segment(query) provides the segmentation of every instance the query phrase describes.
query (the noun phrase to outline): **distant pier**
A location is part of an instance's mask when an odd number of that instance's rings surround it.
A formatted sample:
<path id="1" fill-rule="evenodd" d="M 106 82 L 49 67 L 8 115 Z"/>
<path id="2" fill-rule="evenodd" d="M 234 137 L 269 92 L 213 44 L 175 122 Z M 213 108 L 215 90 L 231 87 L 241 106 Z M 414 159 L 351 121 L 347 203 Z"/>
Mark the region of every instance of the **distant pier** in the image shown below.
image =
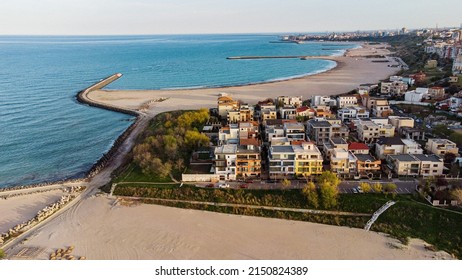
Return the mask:
<path id="1" fill-rule="evenodd" d="M 337 61 L 336 57 L 332 56 L 231 56 L 233 57 L 228 57 L 225 59 L 232 60 L 245 60 L 266 59 L 299 59 L 303 60 L 316 59 L 328 60 Z"/>

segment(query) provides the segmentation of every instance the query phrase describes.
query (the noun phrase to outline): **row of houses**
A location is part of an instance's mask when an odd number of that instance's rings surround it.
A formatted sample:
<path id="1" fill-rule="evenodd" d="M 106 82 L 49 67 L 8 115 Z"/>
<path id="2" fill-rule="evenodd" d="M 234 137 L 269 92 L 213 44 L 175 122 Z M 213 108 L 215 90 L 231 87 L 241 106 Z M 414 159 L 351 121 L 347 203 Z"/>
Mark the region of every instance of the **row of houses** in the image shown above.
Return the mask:
<path id="1" fill-rule="evenodd" d="M 365 97 L 360 99 L 366 106 L 358 105 L 358 96 L 351 96 L 347 99 L 339 98 L 314 97 L 310 100 L 318 104 L 313 107 L 302 106 L 301 97 L 291 98 L 279 97 L 274 105 L 270 100 L 259 103 L 256 107 L 234 101 L 230 96 L 221 96 L 218 100 L 218 113 L 227 124 L 220 127 L 217 134 L 218 144 L 213 151 L 214 163 L 211 171 L 218 180 L 234 180 L 242 178 L 259 178 L 268 176 L 276 180 L 285 177 L 308 177 L 321 174 L 326 168 L 345 178 L 374 178 L 388 172 L 401 176 L 434 176 L 443 174 L 443 163 L 442 156 L 447 153 L 459 153 L 455 143 L 445 139 L 429 139 L 424 150 L 417 141 L 426 139 L 423 131 L 414 127 L 414 119 L 386 114 L 386 117 L 371 117 L 371 111 L 380 112 L 391 112 L 387 100 Z M 339 104 L 349 104 L 333 113 L 330 108 Z M 283 109 L 295 108 L 295 118 L 291 114 L 285 114 Z M 303 111 L 306 115 L 296 115 Z"/>

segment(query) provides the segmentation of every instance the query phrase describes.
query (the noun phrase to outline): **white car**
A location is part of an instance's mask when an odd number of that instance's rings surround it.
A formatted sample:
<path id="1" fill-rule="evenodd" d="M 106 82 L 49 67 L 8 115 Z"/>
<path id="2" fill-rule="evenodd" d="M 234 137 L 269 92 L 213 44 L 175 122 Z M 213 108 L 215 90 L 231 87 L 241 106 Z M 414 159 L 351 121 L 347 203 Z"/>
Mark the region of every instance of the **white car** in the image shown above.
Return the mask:
<path id="1" fill-rule="evenodd" d="M 359 193 L 363 193 L 363 191 L 361 187 L 359 186 L 356 188 Z"/>
<path id="2" fill-rule="evenodd" d="M 355 188 L 352 189 L 353 193 L 358 193 L 357 189 Z"/>
<path id="3" fill-rule="evenodd" d="M 230 187 L 229 184 L 225 183 L 221 183 L 217 186 L 220 188 L 229 188 Z"/>

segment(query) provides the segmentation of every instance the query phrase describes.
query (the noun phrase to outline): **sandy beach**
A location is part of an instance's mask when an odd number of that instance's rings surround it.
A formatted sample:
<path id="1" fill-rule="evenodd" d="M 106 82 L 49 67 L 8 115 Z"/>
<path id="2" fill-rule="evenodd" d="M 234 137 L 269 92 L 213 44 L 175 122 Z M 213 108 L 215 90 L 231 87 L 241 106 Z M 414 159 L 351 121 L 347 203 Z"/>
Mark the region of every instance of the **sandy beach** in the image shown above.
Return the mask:
<path id="1" fill-rule="evenodd" d="M 54 249 L 75 246 L 73 255 L 90 259 L 267 259 L 434 259 L 451 258 L 447 253 L 426 251 L 423 241 L 414 240 L 407 246 L 403 246 L 397 241 L 377 233 L 356 229 L 293 221 L 223 214 L 142 204 L 130 207 L 117 205 L 114 198 L 92 197 L 83 201 L 76 207 L 64 213 L 42 228 L 22 246 L 41 247 L 47 249 L 37 258 L 45 260 Z"/>
<path id="2" fill-rule="evenodd" d="M 110 181 L 110 173 L 121 163 L 123 158 L 133 145 L 133 140 L 146 126 L 150 117 L 160 112 L 181 109 L 193 109 L 216 106 L 217 95 L 223 91 L 235 98 L 251 103 L 271 97 L 282 95 L 301 95 L 306 99 L 312 95 L 327 95 L 344 93 L 356 88 L 359 84 L 376 82 L 394 73 L 398 68 L 387 67 L 387 63 L 374 63 L 363 55 L 389 54 L 388 50 L 375 46 L 367 46 L 349 51 L 345 56 L 332 58 L 338 63 L 338 67 L 325 73 L 286 81 L 237 87 L 187 90 L 97 91 L 90 92 L 87 97 L 94 101 L 135 111 L 148 102 L 162 97 L 168 99 L 162 102 L 152 102 L 141 116 L 135 129 L 104 169 L 86 183 L 87 189 L 66 211 L 47 220 L 6 247 L 8 256 L 12 258 L 20 250 L 29 247 L 41 247 L 41 254 L 32 258 L 48 259 L 49 254 L 60 247 L 75 246 L 74 255 L 94 259 L 283 259 L 442 259 L 451 258 L 447 253 L 426 251 L 423 241 L 413 239 L 408 246 L 403 246 L 396 240 L 377 233 L 354 229 L 302 222 L 263 218 L 231 215 L 150 205 L 123 206 L 117 203 L 115 198 L 104 195 L 96 195 L 98 187 Z M 1 221 L 0 226 L 2 230 L 21 220 L 25 220 L 38 207 L 53 199 L 54 192 L 40 195 L 28 195 L 0 202 Z"/>
<path id="3" fill-rule="evenodd" d="M 371 61 L 378 59 L 364 57 L 371 55 L 392 55 L 384 45 L 365 45 L 361 48 L 349 50 L 344 56 L 338 56 L 329 58 L 337 63 L 337 67 L 326 72 L 294 79 L 283 81 L 241 86 L 214 88 L 177 90 L 96 90 L 87 95 L 89 99 L 127 109 L 137 109 L 147 102 L 161 98 L 169 99 L 151 107 L 153 113 L 181 109 L 196 109 L 200 107 L 216 107 L 218 94 L 225 92 L 235 99 L 254 104 L 258 101 L 283 95 L 294 96 L 302 96 L 305 100 L 314 95 L 335 95 L 345 93 L 355 89 L 361 84 L 368 83 L 374 83 L 387 78 L 397 72 L 398 68 L 387 65 L 398 65 L 392 58 L 389 63 L 376 63 Z"/>

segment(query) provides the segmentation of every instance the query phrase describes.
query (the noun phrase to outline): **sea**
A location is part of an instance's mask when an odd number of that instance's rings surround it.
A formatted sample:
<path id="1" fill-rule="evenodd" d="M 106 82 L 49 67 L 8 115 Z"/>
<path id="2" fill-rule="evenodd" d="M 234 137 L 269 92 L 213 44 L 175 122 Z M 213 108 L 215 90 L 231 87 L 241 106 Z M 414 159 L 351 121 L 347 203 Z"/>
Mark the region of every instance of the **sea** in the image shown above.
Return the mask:
<path id="1" fill-rule="evenodd" d="M 123 77 L 106 88 L 111 89 L 168 89 L 213 87 L 249 84 L 288 79 L 322 72 L 335 67 L 335 62 L 319 60 L 279 59 L 249 60 L 226 60 L 232 56 L 341 55 L 346 49 L 358 47 L 354 44 L 331 44 L 324 42 L 317 42 L 301 44 L 289 43 L 274 43 L 279 36 L 264 34 L 230 35 L 163 35 L 141 36 L 0 36 L 0 187 L 33 184 L 82 177 L 103 154 L 108 151 L 117 138 L 135 120 L 130 116 L 84 105 L 76 101 L 77 92 L 106 77 L 118 72 L 123 73 Z"/>

